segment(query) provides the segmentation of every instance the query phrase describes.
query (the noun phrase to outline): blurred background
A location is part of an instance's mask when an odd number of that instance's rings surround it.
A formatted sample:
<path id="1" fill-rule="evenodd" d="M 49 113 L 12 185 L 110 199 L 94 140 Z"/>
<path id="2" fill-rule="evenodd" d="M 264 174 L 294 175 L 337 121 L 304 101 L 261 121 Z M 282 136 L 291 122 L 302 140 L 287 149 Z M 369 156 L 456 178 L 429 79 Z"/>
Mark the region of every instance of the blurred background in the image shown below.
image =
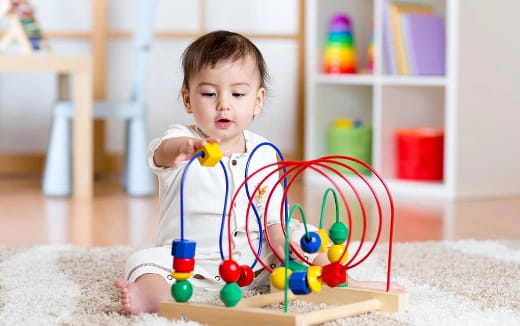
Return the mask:
<path id="1" fill-rule="evenodd" d="M 520 24 L 516 17 L 520 3 L 514 0 L 487 1 L 435 0 L 406 1 L 410 7 L 402 7 L 398 0 L 247 0 L 204 0 L 188 1 L 158 0 L 148 2 L 155 3 L 147 65 L 143 78 L 147 141 L 162 134 L 171 123 L 192 123 L 191 116 L 186 114 L 179 97 L 182 78 L 180 57 L 185 47 L 197 37 L 208 31 L 224 29 L 245 34 L 260 48 L 265 58 L 271 75 L 264 112 L 252 122 L 251 129 L 265 136 L 279 147 L 288 159 L 309 159 L 331 154 L 341 154 L 360 158 L 381 173 L 395 196 L 398 241 L 415 241 L 472 238 L 483 239 L 494 238 L 520 239 L 520 153 L 517 149 L 520 100 L 518 94 L 520 45 L 514 34 Z M 122 181 L 125 161 L 126 125 L 124 119 L 101 119 L 94 122 L 93 195 L 78 199 L 71 193 L 55 195 L 42 191 L 42 179 L 53 120 L 53 107 L 61 90 L 57 72 L 17 72 L 0 70 L 0 244 L 29 245 L 44 243 L 72 243 L 82 245 L 128 244 L 142 246 L 153 244 L 159 210 L 156 191 L 137 196 L 127 192 Z M 49 52 L 35 51 L 29 57 L 62 56 L 86 56 L 92 58 L 92 101 L 128 101 L 133 95 L 135 51 L 133 33 L 143 12 L 137 1 L 121 0 L 46 0 L 16 1 L 0 0 L 0 37 L 4 37 L 14 28 L 11 20 L 1 14 L 3 5 L 21 2 L 32 7 L 30 24 L 37 26 Z M 301 202 L 318 212 L 327 182 L 307 174 L 292 190 L 293 202 Z M 420 50 L 420 40 L 432 40 L 434 55 L 428 56 L 438 65 L 432 70 L 421 70 L 417 53 L 398 51 Z M 24 56 L 15 42 L 5 49 L 0 57 Z M 394 35 L 393 18 L 408 24 L 399 41 Z M 403 71 L 396 61 L 401 55 L 410 69 Z M 369 215 L 377 214 L 372 199 L 367 199 Z M 420 34 L 422 23 L 434 34 Z M 12 231 L 19 229 L 27 231 L 23 237 Z M 367 194 L 367 188 L 357 180 L 356 184 Z M 27 27 L 28 17 L 21 18 L 22 25 Z M 356 219 L 360 219 L 359 207 L 355 207 Z M 337 31 L 342 41 L 333 41 Z M 368 228 L 375 233 L 374 223 Z M 317 212 L 311 219 L 317 221 Z"/>

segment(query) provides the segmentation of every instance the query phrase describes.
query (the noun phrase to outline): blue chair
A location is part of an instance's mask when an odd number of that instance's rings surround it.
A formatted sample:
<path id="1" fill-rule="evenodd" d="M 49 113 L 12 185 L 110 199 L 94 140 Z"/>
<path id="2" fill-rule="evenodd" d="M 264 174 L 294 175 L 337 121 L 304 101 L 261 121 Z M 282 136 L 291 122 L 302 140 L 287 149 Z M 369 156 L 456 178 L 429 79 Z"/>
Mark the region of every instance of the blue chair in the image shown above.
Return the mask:
<path id="1" fill-rule="evenodd" d="M 126 102 L 116 102 L 98 101 L 93 103 L 93 119 L 102 119 L 117 118 L 126 120 L 126 140 L 123 175 L 123 184 L 128 194 L 138 196 L 151 195 L 155 193 L 155 179 L 146 161 L 146 156 L 148 141 L 146 122 L 146 110 L 144 89 L 150 45 L 153 38 L 154 17 L 157 0 L 137 0 L 137 20 L 133 34 L 133 45 L 135 57 L 131 99 Z M 72 191 L 71 177 L 72 173 L 71 155 L 72 147 L 72 120 L 74 116 L 74 110 L 73 103 L 69 101 L 58 101 L 53 108 L 53 119 L 50 134 L 49 144 L 43 176 L 43 191 L 45 195 L 63 196 L 70 195 Z"/>

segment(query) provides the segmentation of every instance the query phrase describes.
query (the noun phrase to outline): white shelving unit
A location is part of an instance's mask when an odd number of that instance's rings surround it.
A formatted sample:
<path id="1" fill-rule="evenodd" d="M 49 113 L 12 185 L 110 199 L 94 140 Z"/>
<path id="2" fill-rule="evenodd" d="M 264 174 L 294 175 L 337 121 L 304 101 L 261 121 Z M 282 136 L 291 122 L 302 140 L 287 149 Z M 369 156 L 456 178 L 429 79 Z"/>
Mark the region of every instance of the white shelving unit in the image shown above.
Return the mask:
<path id="1" fill-rule="evenodd" d="M 404 76 L 384 74 L 382 45 L 384 0 L 307 0 L 306 5 L 306 69 L 305 160 L 327 155 L 326 131 L 336 118 L 347 117 L 371 123 L 373 127 L 372 166 L 383 176 L 394 194 L 450 199 L 515 195 L 520 195 L 520 96 L 516 95 L 520 82 L 519 46 L 510 42 L 514 39 L 514 31 L 520 29 L 520 22 L 513 13 L 520 11 L 520 2 L 507 1 L 495 6 L 484 0 L 461 1 L 457 0 L 431 0 L 415 1 L 431 3 L 436 13 L 444 16 L 446 24 L 446 76 Z M 396 179 L 394 131 L 398 128 L 423 126 L 444 127 L 444 176 L 442 182 L 417 182 Z M 373 74 L 332 75 L 322 74 L 322 57 L 327 38 L 330 19 L 336 13 L 346 13 L 351 18 L 359 70 L 367 66 L 369 42 L 373 26 L 375 33 L 375 60 Z M 321 177 L 309 172 L 306 176 L 306 182 L 323 182 Z"/>

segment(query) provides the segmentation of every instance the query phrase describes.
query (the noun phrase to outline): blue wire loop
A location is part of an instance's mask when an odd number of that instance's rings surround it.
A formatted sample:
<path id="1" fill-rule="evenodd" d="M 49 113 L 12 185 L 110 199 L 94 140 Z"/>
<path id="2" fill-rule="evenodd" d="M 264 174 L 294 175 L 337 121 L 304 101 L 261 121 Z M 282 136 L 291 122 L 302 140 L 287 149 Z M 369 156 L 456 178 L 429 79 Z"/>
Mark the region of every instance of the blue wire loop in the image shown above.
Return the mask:
<path id="1" fill-rule="evenodd" d="M 180 186 L 180 234 L 181 240 L 184 240 L 184 188 L 186 176 L 191 165 L 197 158 L 204 156 L 204 152 L 198 152 L 189 160 L 182 174 Z M 229 195 L 229 179 L 227 171 L 222 161 L 220 159 L 219 163 L 222 168 L 224 174 L 226 186 L 220 229 L 219 236 L 219 248 L 221 259 L 224 260 L 225 258 L 223 247 L 223 238 L 227 207 L 227 203 Z M 251 158 L 258 148 L 265 145 L 269 145 L 275 149 L 282 160 L 284 159 L 279 149 L 270 143 L 265 142 L 256 146 L 251 153 L 247 162 L 245 172 L 245 176 L 247 179 L 249 166 Z M 259 227 L 260 235 L 260 239 L 258 249 L 258 255 L 261 255 L 263 237 L 262 222 L 259 214 L 254 205 L 252 205 Z M 245 185 L 248 201 L 251 197 L 247 183 Z M 256 257 L 251 267 L 252 269 L 257 263 Z M 286 200 L 286 216 L 288 210 Z M 286 181 L 284 178 L 284 188 L 286 185 Z"/>
<path id="2" fill-rule="evenodd" d="M 185 179 L 189 168 L 194 161 L 200 157 L 201 157 L 205 154 L 203 152 L 199 152 L 192 157 L 187 164 L 184 170 L 181 178 L 180 191 L 180 235 L 182 240 L 184 240 L 184 189 Z M 220 247 L 220 253 L 223 260 L 224 258 L 222 246 L 223 230 L 226 212 L 227 204 L 229 189 L 229 180 L 228 176 L 227 171 L 222 161 L 219 161 L 221 167 L 224 173 L 226 186 L 225 192 L 224 203 L 222 214 L 222 220 L 221 224 L 219 241 Z"/>
<path id="3" fill-rule="evenodd" d="M 281 161 L 285 161 L 283 155 L 278 147 L 273 144 L 269 142 L 263 142 L 254 147 L 254 148 L 251 152 L 247 161 L 245 171 L 245 176 L 246 180 L 250 174 L 248 173 L 251 160 L 256 151 L 260 148 L 264 146 L 269 146 L 273 148 L 277 153 Z M 259 244 L 257 253 L 259 257 L 261 255 L 263 240 L 263 234 L 261 217 L 257 210 L 255 205 L 252 205 L 253 210 L 259 227 Z M 284 201 L 285 219 L 286 226 L 288 222 L 288 201 L 286 196 Z M 246 183 L 245 188 L 248 200 L 251 200 L 251 195 L 249 189 L 248 183 Z M 284 191 L 287 186 L 287 178 L 288 177 L 284 176 L 283 183 Z M 251 267 L 253 268 L 257 263 L 256 257 Z M 284 175 L 286 172 L 286 168 L 283 168 Z"/>
<path id="4" fill-rule="evenodd" d="M 185 179 L 190 166 L 193 162 L 195 160 L 204 155 L 203 151 L 196 154 L 188 161 L 188 162 L 185 169 L 184 170 L 181 178 L 180 189 L 180 234 L 181 240 L 184 240 L 184 189 Z"/>
<path id="5" fill-rule="evenodd" d="M 226 168 L 225 167 L 222 161 L 220 159 L 219 163 L 224 173 L 226 184 L 226 189 L 225 194 L 224 205 L 222 214 L 220 231 L 219 236 L 219 249 L 222 261 L 223 259 L 224 261 L 224 254 L 222 242 L 223 242 L 224 227 L 225 223 L 227 202 L 228 198 L 229 186 L 229 179 Z M 227 240 L 230 241 L 230 239 Z"/>
<path id="6" fill-rule="evenodd" d="M 180 186 L 180 234 L 181 240 L 184 240 L 184 188 L 186 176 L 191 165 L 197 158 L 204 156 L 204 152 L 198 152 L 189 160 L 182 174 Z M 226 185 L 225 196 L 220 229 L 219 244 L 219 248 L 221 259 L 224 260 L 225 258 L 223 247 L 223 238 L 227 207 L 227 203 L 229 195 L 229 179 L 227 171 L 221 160 L 219 162 L 224 174 Z M 263 142 L 256 146 L 249 155 L 245 170 L 245 178 L 248 178 L 250 162 L 255 152 L 262 146 L 270 146 L 276 151 L 281 161 L 284 160 L 282 153 L 274 144 L 267 142 Z M 259 228 L 259 232 L 260 234 L 258 248 L 257 252 L 259 257 L 261 255 L 263 240 L 262 219 L 254 204 L 252 206 Z M 286 197 L 284 201 L 285 220 L 286 226 L 288 223 L 289 210 L 288 205 L 288 200 Z M 245 187 L 248 200 L 251 200 L 251 192 L 250 194 L 248 183 L 246 183 Z M 287 177 L 285 176 L 283 180 L 283 186 L 285 190 L 287 187 Z M 255 258 L 251 266 L 252 269 L 257 263 L 257 259 Z M 286 173 L 286 168 L 283 168 L 284 174 Z"/>

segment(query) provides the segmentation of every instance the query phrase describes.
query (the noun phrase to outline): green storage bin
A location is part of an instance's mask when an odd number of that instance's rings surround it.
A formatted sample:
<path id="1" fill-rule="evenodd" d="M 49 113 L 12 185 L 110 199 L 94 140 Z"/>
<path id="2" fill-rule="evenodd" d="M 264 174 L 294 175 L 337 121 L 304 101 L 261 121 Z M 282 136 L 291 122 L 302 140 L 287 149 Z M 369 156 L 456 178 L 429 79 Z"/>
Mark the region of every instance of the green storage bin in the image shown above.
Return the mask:
<path id="1" fill-rule="evenodd" d="M 327 151 L 328 155 L 340 155 L 354 157 L 370 165 L 372 160 L 372 125 L 362 125 L 358 127 L 350 127 L 336 126 L 336 124 L 328 128 L 327 139 Z M 363 174 L 370 174 L 370 170 L 355 162 L 344 160 L 343 162 L 351 166 Z M 354 174 L 354 172 L 339 166 L 335 166 L 342 172 L 348 174 Z"/>

